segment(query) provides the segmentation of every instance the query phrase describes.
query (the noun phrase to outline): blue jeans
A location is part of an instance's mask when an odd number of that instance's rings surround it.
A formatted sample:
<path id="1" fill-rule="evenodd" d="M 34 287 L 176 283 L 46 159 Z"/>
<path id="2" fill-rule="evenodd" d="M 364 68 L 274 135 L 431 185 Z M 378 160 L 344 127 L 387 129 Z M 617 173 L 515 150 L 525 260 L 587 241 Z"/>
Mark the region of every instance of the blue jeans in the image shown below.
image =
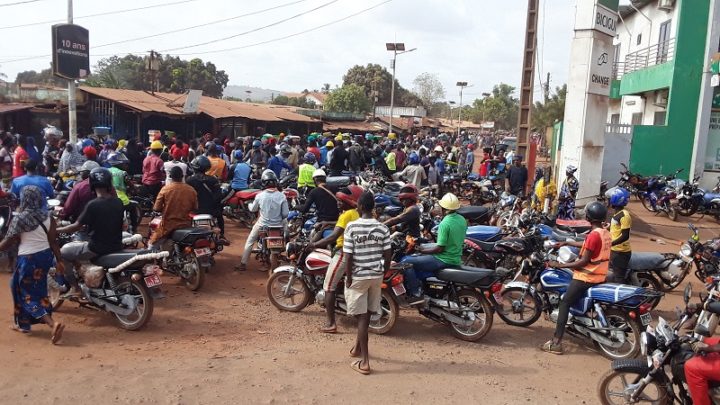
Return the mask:
<path id="1" fill-rule="evenodd" d="M 434 273 L 443 268 L 452 267 L 431 255 L 415 255 L 404 257 L 401 261 L 401 263 L 408 263 L 414 266 L 404 272 L 404 284 L 409 294 L 415 296 L 422 296 L 422 282 L 418 276 L 418 272 L 421 273 L 423 279 L 429 277 L 428 273 Z"/>

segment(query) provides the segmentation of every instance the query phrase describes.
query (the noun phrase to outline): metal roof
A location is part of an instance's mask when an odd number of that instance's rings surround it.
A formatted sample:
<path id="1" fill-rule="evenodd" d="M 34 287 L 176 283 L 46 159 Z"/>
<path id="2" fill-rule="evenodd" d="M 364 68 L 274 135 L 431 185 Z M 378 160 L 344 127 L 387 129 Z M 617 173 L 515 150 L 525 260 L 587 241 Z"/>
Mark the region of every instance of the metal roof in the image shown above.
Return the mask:
<path id="1" fill-rule="evenodd" d="M 215 119 L 230 118 L 244 118 L 269 122 L 291 121 L 302 122 L 318 122 L 318 120 L 296 113 L 289 107 L 249 103 L 218 99 L 202 95 L 200 102 L 199 111 Z M 187 96 L 182 94 L 156 92 L 152 94 L 144 91 L 120 89 L 100 88 L 83 86 L 79 89 L 96 96 L 105 98 L 137 111 L 175 116 L 188 116 L 181 111 Z"/>
<path id="2" fill-rule="evenodd" d="M 34 104 L 26 103 L 0 103 L 0 114 L 30 109 L 34 107 Z"/>

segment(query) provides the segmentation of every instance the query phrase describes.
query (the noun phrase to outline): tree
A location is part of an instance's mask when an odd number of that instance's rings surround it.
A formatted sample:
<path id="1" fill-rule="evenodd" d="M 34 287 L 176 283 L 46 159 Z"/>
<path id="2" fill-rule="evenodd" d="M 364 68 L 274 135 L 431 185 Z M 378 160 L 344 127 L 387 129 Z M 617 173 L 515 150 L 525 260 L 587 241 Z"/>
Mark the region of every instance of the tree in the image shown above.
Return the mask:
<path id="1" fill-rule="evenodd" d="M 282 105 L 293 106 L 303 108 L 309 108 L 311 109 L 315 107 L 315 102 L 310 102 L 304 97 L 288 97 L 284 95 L 279 95 L 272 100 L 272 104 L 277 105 Z"/>
<path id="2" fill-rule="evenodd" d="M 480 99 L 475 99 L 471 106 L 467 111 L 463 110 L 463 116 L 469 117 L 472 121 L 478 123 L 482 121 L 494 121 L 497 129 L 511 129 L 517 126 L 517 121 L 519 109 L 519 101 L 513 96 L 515 88 L 507 84 L 501 83 L 494 86 L 490 96 Z"/>
<path id="3" fill-rule="evenodd" d="M 33 70 L 21 72 L 17 74 L 15 81 L 16 84 L 28 83 L 31 84 L 41 84 L 62 87 L 67 86 L 67 80 L 57 77 L 52 74 L 52 68 L 48 68 L 38 72 Z"/>
<path id="4" fill-rule="evenodd" d="M 363 88 L 355 84 L 348 84 L 332 91 L 327 98 L 324 105 L 327 110 L 333 112 L 366 113 L 371 110 L 371 102 L 365 93 Z"/>
<path id="5" fill-rule="evenodd" d="M 168 92 L 183 93 L 191 89 L 202 90 L 204 95 L 217 98 L 221 97 L 229 79 L 225 71 L 217 69 L 212 62 L 204 62 L 198 58 L 187 61 L 178 57 L 157 55 L 160 61 L 159 69 L 156 75 L 157 87 L 159 91 Z M 98 87 L 123 88 L 137 90 L 151 90 L 152 74 L 145 69 L 145 58 L 137 55 L 127 55 L 121 58 L 117 56 L 101 59 L 95 67 L 94 73 L 85 80 L 86 85 Z"/>
<path id="6" fill-rule="evenodd" d="M 414 94 L 422 101 L 423 105 L 429 108 L 438 100 L 445 97 L 445 91 L 443 86 L 436 74 L 433 74 L 425 72 L 416 77 L 413 82 L 414 87 L 413 90 Z"/>
<path id="7" fill-rule="evenodd" d="M 544 128 L 552 126 L 556 120 L 562 121 L 564 117 L 565 103 L 567 91 L 567 86 L 565 83 L 563 86 L 555 88 L 555 92 L 545 103 L 535 102 L 531 118 L 533 127 Z"/>
<path id="8" fill-rule="evenodd" d="M 321 89 L 321 92 L 324 94 L 328 94 L 330 93 L 330 89 L 331 85 L 328 83 L 324 83 Z"/>
<path id="9" fill-rule="evenodd" d="M 369 64 L 366 66 L 357 65 L 349 69 L 343 77 L 343 86 L 354 84 L 360 86 L 368 99 L 371 99 L 373 95 L 373 90 L 377 91 L 379 105 L 390 105 L 392 76 L 385 68 L 378 64 Z M 395 105 L 400 106 L 410 106 L 414 107 L 422 105 L 422 101 L 416 96 L 406 89 L 401 86 L 397 80 L 395 80 Z"/>

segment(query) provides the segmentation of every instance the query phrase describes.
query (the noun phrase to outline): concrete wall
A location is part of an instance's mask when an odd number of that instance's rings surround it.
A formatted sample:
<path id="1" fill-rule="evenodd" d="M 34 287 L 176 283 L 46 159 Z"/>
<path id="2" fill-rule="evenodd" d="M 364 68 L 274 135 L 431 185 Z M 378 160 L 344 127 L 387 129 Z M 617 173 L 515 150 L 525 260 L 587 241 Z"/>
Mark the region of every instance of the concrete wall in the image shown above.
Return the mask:
<path id="1" fill-rule="evenodd" d="M 639 9 L 642 13 L 635 12 L 621 20 L 617 30 L 618 35 L 615 39 L 614 44 L 620 44 L 620 52 L 619 61 L 623 61 L 627 54 L 649 47 L 658 43 L 660 29 L 660 25 L 669 19 L 672 19 L 671 26 L 670 38 L 674 38 L 676 33 L 677 23 L 676 12 L 678 9 L 677 5 L 669 12 L 659 9 L 657 6 L 658 1 L 654 1 Z M 638 35 L 641 35 L 641 41 L 638 45 L 637 40 Z"/>

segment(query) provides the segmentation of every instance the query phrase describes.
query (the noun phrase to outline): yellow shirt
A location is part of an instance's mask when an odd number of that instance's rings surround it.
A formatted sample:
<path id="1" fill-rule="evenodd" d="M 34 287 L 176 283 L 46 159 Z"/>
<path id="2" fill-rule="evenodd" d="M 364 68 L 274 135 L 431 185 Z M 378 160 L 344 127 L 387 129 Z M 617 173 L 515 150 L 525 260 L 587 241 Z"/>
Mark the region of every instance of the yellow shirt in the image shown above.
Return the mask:
<path id="1" fill-rule="evenodd" d="M 226 165 L 225 160 L 219 157 L 214 157 L 212 156 L 208 158 L 211 163 L 211 168 L 205 173 L 209 176 L 212 176 L 222 180 L 223 174 Z"/>
<path id="2" fill-rule="evenodd" d="M 387 165 L 389 170 L 394 171 L 396 170 L 396 156 L 394 152 L 389 152 L 385 158 L 386 165 Z"/>
<path id="3" fill-rule="evenodd" d="M 535 194 L 536 198 L 533 204 L 533 208 L 541 212 L 544 208 L 544 201 L 546 197 L 546 190 L 544 177 L 537 182 L 535 189 Z M 552 211 L 552 201 L 557 193 L 556 185 L 551 180 L 547 188 L 547 196 L 551 198 L 550 208 Z"/>
<path id="4" fill-rule="evenodd" d="M 346 230 L 348 224 L 360 218 L 359 212 L 355 209 L 350 209 L 340 214 L 335 226 Z M 343 233 L 338 238 L 336 242 L 336 248 L 342 249 L 344 240 Z"/>
<path id="5" fill-rule="evenodd" d="M 632 220 L 629 211 L 624 209 L 612 216 L 610 227 L 610 233 L 612 240 L 618 239 L 621 235 L 623 230 L 629 230 L 632 224 Z M 628 240 L 612 247 L 611 250 L 617 252 L 632 252 L 629 238 Z"/>

